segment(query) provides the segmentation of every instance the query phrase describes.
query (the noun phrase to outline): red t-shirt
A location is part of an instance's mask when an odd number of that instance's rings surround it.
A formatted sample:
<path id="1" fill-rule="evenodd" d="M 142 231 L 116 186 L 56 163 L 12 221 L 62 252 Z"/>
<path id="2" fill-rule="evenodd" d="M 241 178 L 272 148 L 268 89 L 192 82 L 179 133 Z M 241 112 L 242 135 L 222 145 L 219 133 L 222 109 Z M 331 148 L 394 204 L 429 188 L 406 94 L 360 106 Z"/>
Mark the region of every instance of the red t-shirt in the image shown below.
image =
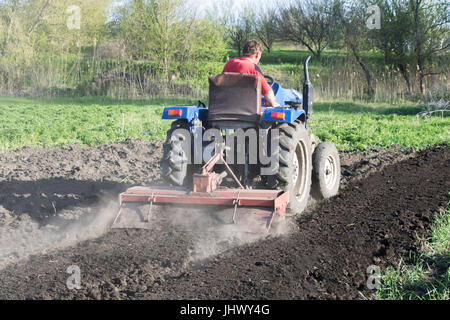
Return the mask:
<path id="1" fill-rule="evenodd" d="M 243 73 L 250 74 L 254 74 L 259 76 L 262 87 L 262 94 L 265 95 L 272 89 L 267 82 L 264 77 L 260 72 L 256 70 L 255 65 L 249 58 L 245 57 L 239 57 L 241 58 L 230 59 L 226 64 L 222 72 L 222 73 L 227 72 Z"/>

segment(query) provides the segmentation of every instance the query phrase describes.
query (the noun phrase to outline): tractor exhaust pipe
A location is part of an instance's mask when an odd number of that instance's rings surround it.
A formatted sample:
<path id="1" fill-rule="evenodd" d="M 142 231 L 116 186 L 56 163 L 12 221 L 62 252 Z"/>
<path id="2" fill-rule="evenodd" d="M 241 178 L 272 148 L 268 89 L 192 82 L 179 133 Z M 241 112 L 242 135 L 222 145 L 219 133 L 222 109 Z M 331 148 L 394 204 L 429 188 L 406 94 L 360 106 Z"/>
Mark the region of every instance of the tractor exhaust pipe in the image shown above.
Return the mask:
<path id="1" fill-rule="evenodd" d="M 308 56 L 304 61 L 304 73 L 303 94 L 303 107 L 307 115 L 307 120 L 312 113 L 313 109 L 312 110 L 313 96 L 313 86 L 310 80 L 309 75 L 308 65 L 311 58 L 311 56 Z"/>

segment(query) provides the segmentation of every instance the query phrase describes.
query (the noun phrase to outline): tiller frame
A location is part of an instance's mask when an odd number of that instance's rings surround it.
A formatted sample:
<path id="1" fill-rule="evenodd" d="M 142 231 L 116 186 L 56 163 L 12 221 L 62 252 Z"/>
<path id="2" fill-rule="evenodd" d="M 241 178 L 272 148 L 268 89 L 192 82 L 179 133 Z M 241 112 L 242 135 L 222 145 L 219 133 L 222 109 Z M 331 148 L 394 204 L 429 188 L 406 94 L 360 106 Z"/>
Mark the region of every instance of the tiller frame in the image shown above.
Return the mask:
<path id="1" fill-rule="evenodd" d="M 242 226 L 239 230 L 243 230 L 247 232 L 261 233 L 268 232 L 276 214 L 284 219 L 289 198 L 289 193 L 281 190 L 250 189 L 244 187 L 224 159 L 225 144 L 218 144 L 215 148 L 215 153 L 202 168 L 202 173 L 193 175 L 193 184 L 192 189 L 181 187 L 132 187 L 119 195 L 120 209 L 114 220 L 112 228 L 129 228 L 152 229 L 152 222 L 153 206 L 163 204 L 197 206 L 223 206 L 234 207 L 230 223 Z M 149 204 L 149 209 L 143 222 L 128 224 L 122 224 L 118 222 L 125 206 L 131 203 L 144 203 Z M 240 188 L 229 188 L 220 186 L 223 180 L 229 173 Z M 219 174 L 212 171 L 217 163 L 225 164 L 226 171 Z"/>

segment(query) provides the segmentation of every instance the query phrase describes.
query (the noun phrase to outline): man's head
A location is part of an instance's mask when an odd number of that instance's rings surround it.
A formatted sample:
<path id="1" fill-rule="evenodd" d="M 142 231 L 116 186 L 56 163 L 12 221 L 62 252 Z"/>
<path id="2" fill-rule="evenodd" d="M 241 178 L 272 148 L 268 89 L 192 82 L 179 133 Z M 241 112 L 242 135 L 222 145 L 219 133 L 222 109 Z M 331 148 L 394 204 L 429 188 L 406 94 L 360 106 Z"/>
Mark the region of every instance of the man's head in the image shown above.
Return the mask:
<path id="1" fill-rule="evenodd" d="M 243 48 L 243 55 L 247 57 L 251 58 L 256 62 L 254 63 L 258 64 L 261 57 L 262 51 L 263 53 L 263 48 L 261 44 L 255 40 L 251 40 L 246 43 L 245 44 Z"/>

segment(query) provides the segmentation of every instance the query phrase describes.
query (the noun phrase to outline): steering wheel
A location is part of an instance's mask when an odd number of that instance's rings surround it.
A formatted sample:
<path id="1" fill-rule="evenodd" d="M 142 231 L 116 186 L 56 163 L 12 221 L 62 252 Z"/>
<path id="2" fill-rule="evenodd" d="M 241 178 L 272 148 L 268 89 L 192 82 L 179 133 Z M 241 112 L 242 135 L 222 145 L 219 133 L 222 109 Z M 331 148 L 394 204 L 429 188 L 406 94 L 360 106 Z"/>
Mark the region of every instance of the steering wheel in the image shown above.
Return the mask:
<path id="1" fill-rule="evenodd" d="M 275 83 L 274 79 L 270 76 L 266 75 L 262 75 L 265 76 L 263 77 L 269 80 L 269 82 L 271 82 L 271 85 L 270 83 L 271 88 L 272 88 Z"/>

